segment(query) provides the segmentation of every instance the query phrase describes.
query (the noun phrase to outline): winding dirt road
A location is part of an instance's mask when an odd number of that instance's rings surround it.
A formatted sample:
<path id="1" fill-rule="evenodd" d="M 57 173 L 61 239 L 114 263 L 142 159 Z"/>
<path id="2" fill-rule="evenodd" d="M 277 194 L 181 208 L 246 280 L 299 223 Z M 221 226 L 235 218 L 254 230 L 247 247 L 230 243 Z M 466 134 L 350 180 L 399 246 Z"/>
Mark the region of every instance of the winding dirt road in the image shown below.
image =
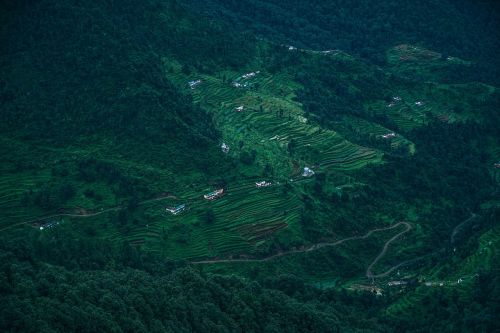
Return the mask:
<path id="1" fill-rule="evenodd" d="M 419 257 L 404 261 L 392 267 L 383 273 L 377 274 L 373 274 L 372 269 L 375 264 L 381 259 L 380 254 L 368 268 L 366 272 L 366 277 L 372 279 L 385 277 L 390 274 L 395 270 L 399 268 L 418 261 L 428 257 L 433 256 L 445 252 L 446 248 L 442 248 L 442 249 L 420 256 Z M 457 225 L 452 231 L 450 238 L 450 243 L 453 245 L 455 242 L 455 238 L 458 233 L 462 230 L 463 226 L 480 216 L 475 213 L 471 213 L 471 216 L 464 221 Z M 403 233 L 397 235 L 386 244 L 387 245 Z M 384 250 L 388 250 L 385 246 L 381 254 L 385 254 Z M 402 232 L 404 233 L 408 231 L 408 230 Z"/>
<path id="2" fill-rule="evenodd" d="M 471 216 L 467 219 L 458 225 L 454 228 L 450 237 L 450 243 L 453 244 L 454 244 L 456 235 L 458 234 L 463 226 L 476 218 L 478 215 L 474 213 L 471 213 Z"/>
<path id="3" fill-rule="evenodd" d="M 366 271 L 366 277 L 368 278 L 372 278 L 372 280 L 375 276 L 372 271 L 373 265 L 374 267 L 377 263 L 386 253 L 390 244 L 391 243 L 412 229 L 411 225 L 410 224 L 405 222 L 400 222 L 405 224 L 406 228 L 401 232 L 394 236 L 385 243 L 383 248 L 381 252 L 379 254 L 368 267 Z M 391 273 L 388 271 L 389 273 L 385 272 L 388 274 Z"/>
<path id="4" fill-rule="evenodd" d="M 84 218 L 93 217 L 113 211 L 118 211 L 122 210 L 126 208 L 126 206 L 117 206 L 109 208 L 95 212 L 77 213 L 60 213 L 47 216 L 40 217 L 26 221 L 10 225 L 1 229 L 0 228 L 0 232 L 19 226 L 33 223 L 37 222 L 41 222 L 49 219 L 61 217 L 71 217 Z M 142 201 L 137 204 L 142 205 L 158 201 L 161 201 L 170 198 L 175 198 L 174 196 L 168 195 Z"/>
<path id="5" fill-rule="evenodd" d="M 299 253 L 305 253 L 310 252 L 326 247 L 337 246 L 343 243 L 348 241 L 365 239 L 369 237 L 374 233 L 382 231 L 392 230 L 402 225 L 406 226 L 404 231 L 395 236 L 396 238 L 409 231 L 413 227 L 407 222 L 399 222 L 389 227 L 373 229 L 366 234 L 362 236 L 358 236 L 350 237 L 333 242 L 328 242 L 318 243 L 311 246 L 307 248 L 299 250 L 293 250 L 282 252 L 263 258 L 234 259 L 216 259 L 196 261 L 190 262 L 193 264 L 209 264 L 226 263 L 249 262 L 265 262 L 270 261 L 277 258 L 289 255 Z M 394 237 L 386 243 L 386 247 L 394 238 Z M 388 249 L 385 249 L 384 253 Z"/>

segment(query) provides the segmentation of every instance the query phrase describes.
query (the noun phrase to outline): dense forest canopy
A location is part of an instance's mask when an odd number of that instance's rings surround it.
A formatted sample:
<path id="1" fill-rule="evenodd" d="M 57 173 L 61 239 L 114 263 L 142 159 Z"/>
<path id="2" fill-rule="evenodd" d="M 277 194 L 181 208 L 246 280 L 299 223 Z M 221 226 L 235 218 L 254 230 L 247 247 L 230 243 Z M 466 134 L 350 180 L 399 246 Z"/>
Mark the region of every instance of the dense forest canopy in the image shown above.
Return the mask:
<path id="1" fill-rule="evenodd" d="M 497 328 L 496 315 L 499 309 L 498 300 L 500 290 L 497 276 L 491 273 L 483 273 L 472 291 L 473 297 L 465 303 L 458 300 L 457 295 L 437 290 L 426 293 L 423 304 L 417 305 L 403 317 L 384 318 L 383 311 L 390 299 L 376 299 L 367 292 L 353 294 L 334 290 L 317 290 L 290 274 L 258 281 L 250 281 L 234 275 L 224 276 L 209 274 L 181 263 L 162 260 L 140 253 L 129 247 L 114 251 L 101 242 L 74 240 L 70 234 L 60 233 L 50 240 L 32 239 L 13 246 L 0 245 L 1 257 L 0 271 L 1 277 L 0 329 L 5 332 L 233 332 L 357 332 L 361 330 L 369 332 L 407 331 L 412 332 L 433 331 L 437 330 L 447 332 L 466 331 L 473 326 L 483 332 L 492 332 Z M 480 309 L 472 312 L 469 308 Z"/>
<path id="2" fill-rule="evenodd" d="M 186 165 L 185 157 L 199 167 L 206 168 L 207 153 L 218 139 L 218 134 L 206 113 L 192 102 L 191 97 L 183 93 L 164 76 L 164 57 L 176 57 L 187 68 L 211 69 L 244 65 L 252 54 L 252 46 L 245 41 L 246 37 L 226 33 L 220 25 L 195 19 L 174 2 L 154 1 L 141 2 L 131 1 L 118 4 L 106 1 L 89 4 L 78 1 L 61 2 L 48 0 L 6 4 L 7 11 L 2 16 L 2 28 L 0 34 L 2 54 L 0 90 L 2 113 L 1 129 L 3 133 L 40 143 L 46 141 L 53 145 L 66 145 L 107 136 L 116 140 L 116 144 L 134 140 L 137 144 L 130 144 L 122 153 L 128 152 L 139 144 L 159 145 L 168 141 L 166 156 L 177 156 L 172 162 Z M 209 35 L 219 42 L 211 43 Z"/>
<path id="3" fill-rule="evenodd" d="M 365 0 L 353 2 L 346 0 L 323 1 L 319 0 L 305 1 L 290 1 L 268 0 L 264 1 L 246 0 L 241 1 L 223 0 L 200 1 L 196 0 L 182 0 L 201 14 L 224 18 L 232 26 L 244 31 L 250 30 L 261 36 L 281 43 L 285 43 L 300 47 L 322 50 L 329 49 L 340 49 L 380 63 L 385 61 L 384 54 L 388 47 L 402 43 L 416 43 L 449 55 L 454 55 L 477 62 L 476 70 L 482 73 L 476 77 L 497 82 L 499 63 L 497 53 L 500 41 L 498 33 L 500 20 L 498 6 L 495 2 L 451 1 L 435 1 L 431 0 L 419 1 L 387 1 Z"/>

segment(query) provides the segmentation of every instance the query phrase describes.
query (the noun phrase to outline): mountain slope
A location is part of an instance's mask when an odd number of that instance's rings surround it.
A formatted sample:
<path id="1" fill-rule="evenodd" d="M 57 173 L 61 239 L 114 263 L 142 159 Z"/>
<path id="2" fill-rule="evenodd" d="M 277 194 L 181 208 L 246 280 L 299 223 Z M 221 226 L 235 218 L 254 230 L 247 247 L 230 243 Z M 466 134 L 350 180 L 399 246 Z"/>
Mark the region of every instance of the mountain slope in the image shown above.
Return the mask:
<path id="1" fill-rule="evenodd" d="M 172 326 L 198 331 L 244 328 L 251 331 L 361 330 L 371 331 L 441 329 L 460 330 L 478 319 L 468 311 L 473 307 L 484 309 L 484 330 L 491 328 L 495 304 L 482 290 L 483 278 L 495 283 L 498 231 L 500 95 L 497 86 L 473 81 L 474 60 L 443 54 L 443 50 L 425 48 L 430 37 L 414 36 L 417 45 L 387 40 L 379 45 L 376 62 L 357 51 L 300 49 L 238 32 L 235 28 L 188 11 L 175 1 L 139 0 L 96 2 L 42 0 L 8 4 L 0 37 L 5 50 L 0 56 L 0 90 L 2 123 L 0 127 L 0 248 L 7 261 L 1 270 L 2 293 L 10 302 L 0 325 L 26 328 L 39 319 L 47 330 L 96 329 L 85 325 L 72 326 L 74 314 L 104 313 L 99 325 L 109 330 L 166 331 Z M 173 289 L 185 294 L 193 287 L 196 293 L 182 305 L 197 316 L 187 318 L 166 300 Z M 444 303 L 443 318 L 425 323 L 426 312 L 413 305 L 424 300 L 435 308 Z M 104 280 L 105 301 L 86 295 Z M 288 5 L 261 1 L 252 4 L 280 11 Z M 307 4 L 296 4 L 287 15 L 308 14 Z M 45 320 L 38 309 L 49 301 L 55 310 Z M 132 300 L 115 291 L 117 284 L 134 291 Z M 65 288 L 78 296 L 66 300 L 58 295 Z M 343 321 L 345 310 L 353 308 L 352 322 Z M 236 296 L 234 307 L 218 299 Z M 10 321 L 26 311 L 31 319 Z M 257 320 L 273 322 L 266 326 L 250 325 Z M 283 319 L 297 312 L 304 320 Z M 420 321 L 405 325 L 405 320 L 415 317 Z M 53 291 L 59 280 L 66 287 Z M 64 317 L 71 306 L 76 312 Z M 453 299 L 461 308 L 449 306 Z M 182 278 L 195 282 L 183 285 Z"/>
<path id="2" fill-rule="evenodd" d="M 326 1 L 317 0 L 305 2 L 301 1 L 255 0 L 234 1 L 218 0 L 201 1 L 197 0 L 182 0 L 188 6 L 202 15 L 207 15 L 225 20 L 235 28 L 244 31 L 251 31 L 265 38 L 303 48 L 322 49 L 340 49 L 380 64 L 385 62 L 384 53 L 388 48 L 401 43 L 418 44 L 441 52 L 470 60 L 474 58 L 474 70 L 462 75 L 478 80 L 499 83 L 496 79 L 500 65 L 496 56 L 499 46 L 498 30 L 499 14 L 498 5 L 493 2 L 472 3 L 468 1 L 422 1 L 418 2 L 385 0 L 381 2 L 372 0 L 357 1 L 353 6 L 351 1 L 342 0 Z"/>

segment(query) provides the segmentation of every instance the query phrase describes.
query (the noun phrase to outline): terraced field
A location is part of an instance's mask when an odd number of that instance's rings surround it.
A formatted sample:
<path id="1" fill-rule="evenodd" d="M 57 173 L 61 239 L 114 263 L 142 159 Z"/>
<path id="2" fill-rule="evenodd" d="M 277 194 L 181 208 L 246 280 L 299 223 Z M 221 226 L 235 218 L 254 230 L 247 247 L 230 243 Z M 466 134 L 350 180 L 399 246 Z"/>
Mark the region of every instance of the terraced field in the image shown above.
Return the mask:
<path id="1" fill-rule="evenodd" d="M 331 178 L 346 179 L 355 183 L 355 174 L 345 172 L 358 170 L 368 165 L 380 163 L 384 154 L 380 151 L 353 143 L 338 132 L 316 126 L 306 119 L 302 105 L 293 98 L 300 87 L 291 74 L 284 72 L 271 74 L 265 71 L 259 71 L 257 65 L 246 73 L 227 71 L 208 75 L 198 73 L 184 74 L 179 63 L 168 60 L 167 77 L 191 94 L 194 101 L 213 115 L 216 125 L 222 136 L 222 141 L 230 146 L 228 157 L 238 162 L 245 153 L 255 153 L 255 162 L 240 164 L 239 175 L 233 175 L 227 180 L 226 195 L 214 201 L 203 200 L 203 194 L 215 189 L 197 181 L 185 187 L 184 180 L 155 166 L 144 165 L 139 161 L 112 160 L 115 164 L 137 173 L 137 178 L 154 176 L 151 185 L 159 193 L 172 193 L 172 197 L 161 201 L 145 202 L 139 209 L 144 218 L 142 223 L 129 223 L 126 228 L 106 226 L 101 236 L 120 244 L 123 240 L 151 251 L 162 252 L 166 257 L 189 259 L 254 255 L 269 250 L 270 238 L 282 238 L 287 242 L 301 243 L 302 237 L 298 222 L 300 218 L 302 182 L 313 182 L 299 175 L 306 165 L 316 171 L 333 174 Z M 425 94 L 425 88 L 420 87 L 416 92 L 400 91 L 400 98 L 390 103 L 377 101 L 369 105 L 374 114 L 388 116 L 400 129 L 402 133 L 427 123 L 431 115 L 439 115 L 445 110 L 450 110 L 454 105 L 441 105 Z M 7 224 L 34 216 L 40 216 L 40 212 L 28 212 L 20 206 L 19 195 L 30 188 L 36 182 L 46 182 L 51 176 L 47 168 L 43 173 L 28 175 L 21 180 L 0 180 L 0 209 L 10 213 L 2 215 L 1 223 Z M 345 116 L 342 123 L 350 127 L 352 132 L 390 141 L 391 148 L 406 147 L 410 155 L 415 152 L 415 146 L 400 133 L 388 139 L 381 136 L 393 133 L 387 127 L 352 116 Z M 490 93 L 488 87 L 443 87 L 437 99 L 454 97 L 462 89 L 476 89 L 481 99 Z M 102 223 L 122 208 L 113 209 L 109 199 L 102 209 L 110 209 L 109 213 L 87 219 L 90 223 Z M 175 216 L 166 212 L 164 207 L 187 203 L 188 210 Z M 272 188 L 255 188 L 255 181 L 265 180 L 274 182 Z M 105 158 L 109 146 L 92 153 L 100 158 Z M 201 81 L 190 88 L 188 81 Z M 289 182 L 289 189 L 284 191 L 284 182 Z M 157 147 L 157 153 L 161 157 L 161 148 Z M 227 157 L 220 151 L 220 159 Z M 445 121 L 450 121 L 449 112 Z M 336 183 L 339 189 L 344 184 Z M 264 172 L 269 165 L 270 172 Z"/>
<path id="2" fill-rule="evenodd" d="M 396 149 L 402 147 L 406 148 L 409 154 L 415 154 L 415 144 L 408 140 L 402 135 L 384 127 L 380 125 L 357 117 L 351 116 L 344 116 L 341 122 L 347 124 L 342 127 L 345 127 L 351 132 L 375 138 L 378 140 L 389 142 L 392 149 Z"/>
<path id="3" fill-rule="evenodd" d="M 454 278 L 458 278 L 464 275 L 474 274 L 481 270 L 486 270 L 490 269 L 493 261 L 498 259 L 499 254 L 500 234 L 500 228 L 496 227 L 482 235 L 479 240 L 479 243 L 476 251 L 470 256 L 463 260 L 463 264 L 461 264 L 460 269 L 454 276 Z"/>
<path id="4" fill-rule="evenodd" d="M 202 196 L 215 188 L 198 183 L 180 187 L 181 181 L 173 181 L 173 175 L 163 172 L 156 166 L 142 165 L 140 161 L 123 161 L 118 159 L 111 162 L 142 177 L 153 177 L 158 180 L 152 185 L 157 192 L 171 193 L 171 197 L 141 201 L 137 213 L 143 216 L 141 223 L 129 223 L 125 226 L 109 224 L 124 207 L 114 203 L 111 197 L 98 207 L 86 207 L 79 187 L 78 204 L 90 209 L 91 214 L 67 217 L 69 225 L 79 228 L 94 228 L 98 235 L 119 245 L 124 241 L 151 251 L 159 252 L 168 257 L 182 259 L 242 256 L 268 251 L 271 245 L 270 238 L 281 238 L 283 242 L 300 243 L 302 238 L 299 224 L 301 205 L 300 195 L 302 183 L 313 181 L 299 176 L 303 166 L 310 166 L 316 171 L 346 171 L 358 169 L 372 163 L 380 163 L 382 156 L 381 152 L 351 143 L 335 132 L 311 125 L 304 115 L 301 104 L 293 100 L 298 84 L 293 81 L 291 75 L 280 73 L 273 75 L 263 72 L 246 79 L 240 79 L 244 73 L 226 72 L 213 75 L 184 75 L 174 62 L 168 77 L 192 94 L 194 101 L 212 113 L 224 140 L 231 148 L 228 155 L 237 159 L 241 153 L 259 147 L 255 163 L 257 167 L 249 166 L 241 169 L 241 177 L 228 183 L 223 197 L 213 201 L 204 200 Z M 33 218 L 50 215 L 46 212 L 28 210 L 21 206 L 20 195 L 38 183 L 49 182 L 52 170 L 48 167 L 35 174 L 17 174 L 16 179 L 0 178 L 0 210 L 9 213 L 3 214 L 0 226 L 29 221 Z M 166 212 L 165 207 L 186 203 L 188 210 L 175 216 Z M 92 155 L 105 158 L 109 149 L 120 148 L 112 145 L 98 148 Z M 254 182 L 264 179 L 271 181 L 274 186 L 257 189 Z M 262 168 L 267 164 L 271 165 L 273 171 L 266 177 L 262 178 Z M 192 89 L 187 85 L 188 81 L 198 79 L 202 81 Z M 293 181 L 285 191 L 283 186 L 291 177 Z M 249 84 L 238 87 L 233 86 L 234 81 Z M 86 156 L 89 152 L 79 152 L 76 156 Z M 242 113 L 235 109 L 243 105 Z M 53 152 L 59 156 L 63 152 Z M 339 173 L 338 178 L 346 178 Z"/>
<path id="5" fill-rule="evenodd" d="M 223 79 L 207 76 L 200 76 L 202 83 L 194 89 L 190 89 L 195 100 L 213 112 L 215 121 L 222 133 L 223 139 L 230 147 L 242 147 L 233 149 L 230 153 L 236 156 L 247 147 L 259 147 L 257 161 L 262 166 L 269 164 L 273 166 L 276 174 L 283 179 L 294 172 L 291 166 L 293 160 L 302 167 L 307 165 L 328 170 L 356 170 L 369 164 L 380 162 L 382 154 L 370 148 L 362 147 L 346 140 L 335 132 L 310 125 L 304 114 L 301 104 L 293 100 L 294 92 L 299 86 L 290 75 L 282 73 L 273 75 L 263 72 L 259 72 L 249 80 L 237 82 L 249 82 L 248 87 L 235 87 L 231 85 L 234 79 Z M 185 84 L 188 78 L 176 73 L 172 78 L 180 84 Z M 241 74 L 231 73 L 218 74 L 218 77 L 231 77 L 242 78 Z M 242 106 L 243 112 L 235 109 Z"/>
<path id="6" fill-rule="evenodd" d="M 241 168 L 242 176 L 239 180 L 232 180 L 227 186 L 226 195 L 212 202 L 203 199 L 202 195 L 214 189 L 200 184 L 188 188 L 180 186 L 180 182 L 171 180 L 174 175 L 162 173 L 159 169 L 129 161 L 123 167 L 151 172 L 168 187 L 157 190 L 171 192 L 175 198 L 143 204 L 140 208 L 147 224 L 129 224 L 126 229 L 107 226 L 102 236 L 119 244 L 124 240 L 131 244 L 175 258 L 184 259 L 243 256 L 267 251 L 270 244 L 269 240 L 285 233 L 287 242 L 301 241 L 301 233 L 299 224 L 301 204 L 299 196 L 302 181 L 309 182 L 299 175 L 304 166 L 312 167 L 315 171 L 334 172 L 341 178 L 342 172 L 360 169 L 370 164 L 380 163 L 383 155 L 380 151 L 352 143 L 337 132 L 312 125 L 306 118 L 301 104 L 294 100 L 295 92 L 300 86 L 290 74 L 259 72 L 247 78 L 242 77 L 246 73 L 224 72 L 211 75 L 183 74 L 178 64 L 170 63 L 172 70 L 167 74 L 172 81 L 186 89 L 193 97 L 194 102 L 211 112 L 224 142 L 230 146 L 229 156 L 237 159 L 242 153 L 256 149 L 256 166 Z M 50 169 L 40 173 L 23 175 L 22 179 L 11 179 L 7 177 L 0 179 L 0 210 L 8 213 L 2 215 L 1 226 L 23 221 L 43 214 L 37 211 L 29 211 L 20 205 L 20 195 L 38 182 L 47 182 L 50 177 Z M 371 105 L 373 112 L 388 115 L 402 131 L 408 131 L 427 122 L 426 114 L 435 112 L 433 103 L 417 103 L 416 94 L 402 93 L 403 99 L 389 104 L 381 101 Z M 343 122 L 349 125 L 355 133 L 378 137 L 392 132 L 383 126 L 358 118 L 346 116 Z M 389 139 L 393 148 L 405 146 L 411 154 L 415 151 L 414 145 L 398 132 L 395 137 Z M 256 189 L 255 182 L 263 179 L 261 175 L 265 165 L 271 165 L 273 171 L 266 178 L 275 184 L 269 188 Z M 176 216 L 167 213 L 164 207 L 187 203 L 188 210 Z M 89 218 L 86 223 L 100 223 L 120 209 L 98 216 Z M 292 191 L 284 193 L 282 185 L 292 177 Z M 190 90 L 187 82 L 193 80 L 202 80 Z M 74 223 L 82 218 L 74 217 L 69 220 Z M 211 211 L 213 216 L 208 219 L 206 211 Z M 487 90 L 477 87 L 484 94 L 488 94 Z M 449 95 L 444 86 L 442 94 Z M 116 159 L 117 164 L 124 163 Z"/>
<path id="7" fill-rule="evenodd" d="M 235 255 L 243 253 L 251 253 L 266 245 L 266 240 L 281 230 L 288 229 L 289 234 L 297 233 L 300 203 L 298 196 L 292 193 L 283 194 L 281 186 L 277 185 L 266 188 L 256 188 L 253 182 L 229 185 L 225 195 L 213 201 L 202 200 L 201 193 L 177 200 L 188 204 L 188 211 L 176 216 L 165 213 L 159 213 L 163 208 L 156 205 L 149 208 L 145 212 L 157 216 L 157 222 L 151 224 L 146 228 L 139 228 L 130 232 L 129 241 L 137 241 L 144 240 L 150 250 L 159 251 L 172 258 L 190 258 L 213 257 L 224 255 Z M 213 218 L 207 220 L 206 213 L 209 210 L 213 212 Z"/>
<path id="8" fill-rule="evenodd" d="M 27 172 L 21 174 L 17 173 L 13 175 L 9 174 L 4 174 L 0 175 L 0 230 L 34 217 L 38 216 L 43 213 L 41 210 L 31 207 L 26 207 L 21 204 L 22 194 L 33 188 L 36 184 L 46 182 L 50 177 L 50 172 L 43 172 L 35 173 Z"/>

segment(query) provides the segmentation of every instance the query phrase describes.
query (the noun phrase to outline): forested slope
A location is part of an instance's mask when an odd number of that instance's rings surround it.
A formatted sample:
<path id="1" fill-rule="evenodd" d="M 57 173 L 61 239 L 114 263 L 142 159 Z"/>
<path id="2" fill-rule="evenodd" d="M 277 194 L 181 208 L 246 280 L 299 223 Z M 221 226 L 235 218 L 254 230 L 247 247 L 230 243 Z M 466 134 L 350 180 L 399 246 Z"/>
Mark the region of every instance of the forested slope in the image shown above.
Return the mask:
<path id="1" fill-rule="evenodd" d="M 471 287 L 473 297 L 464 301 L 455 293 L 444 290 L 428 290 L 423 292 L 423 301 L 394 316 L 387 316 L 385 310 L 398 295 L 376 298 L 368 292 L 348 293 L 344 291 L 320 290 L 291 275 L 284 275 L 253 282 L 234 275 L 225 276 L 208 274 L 179 262 L 172 262 L 142 254 L 129 247 L 114 251 L 101 243 L 93 241 L 84 242 L 71 238 L 70 234 L 60 233 L 50 240 L 32 239 L 8 248 L 0 244 L 0 329 L 4 332 L 273 332 L 376 332 L 467 331 L 472 326 L 483 332 L 493 332 L 498 326 L 495 316 L 499 309 L 498 277 L 492 274 L 482 274 L 478 282 Z"/>
<path id="2" fill-rule="evenodd" d="M 319 0 L 307 1 L 290 1 L 268 0 L 260 1 L 250 0 L 238 1 L 216 0 L 205 1 L 191 0 L 182 1 L 201 14 L 224 19 L 235 28 L 245 31 L 250 30 L 265 38 L 300 47 L 322 50 L 329 49 L 340 49 L 383 64 L 385 49 L 400 43 L 418 44 L 444 53 L 475 61 L 478 65 L 465 75 L 481 80 L 487 80 L 495 82 L 497 75 L 499 66 L 497 52 L 499 45 L 499 17 L 498 4 L 491 2 L 476 3 L 468 1 L 398 1 L 386 0 L 382 1 L 366 0 L 353 2 L 346 0 L 324 1 Z"/>
<path id="3" fill-rule="evenodd" d="M 1 85 L 2 107 L 2 132 L 31 141 L 45 139 L 54 145 L 71 144 L 80 139 L 105 135 L 117 141 L 135 141 L 128 146 L 139 153 L 142 145 L 157 145 L 169 141 L 163 147 L 179 166 L 187 163 L 186 156 L 192 162 L 199 164 L 202 156 L 209 158 L 206 153 L 218 135 L 209 118 L 200 108 L 192 105 L 192 100 L 164 78 L 162 57 L 170 55 L 182 60 L 186 66 L 201 67 L 242 66 L 253 52 L 239 37 L 222 32 L 222 27 L 193 19 L 180 7 L 159 1 L 113 3 L 103 1 L 90 5 L 77 2 L 38 1 L 12 7 L 2 17 L 1 42 L 2 46 Z M 213 43 L 199 34 L 200 30 L 216 39 L 219 43 Z M 237 47 L 246 51 L 241 55 L 235 56 Z M 234 47 L 224 50 L 227 42 Z"/>

